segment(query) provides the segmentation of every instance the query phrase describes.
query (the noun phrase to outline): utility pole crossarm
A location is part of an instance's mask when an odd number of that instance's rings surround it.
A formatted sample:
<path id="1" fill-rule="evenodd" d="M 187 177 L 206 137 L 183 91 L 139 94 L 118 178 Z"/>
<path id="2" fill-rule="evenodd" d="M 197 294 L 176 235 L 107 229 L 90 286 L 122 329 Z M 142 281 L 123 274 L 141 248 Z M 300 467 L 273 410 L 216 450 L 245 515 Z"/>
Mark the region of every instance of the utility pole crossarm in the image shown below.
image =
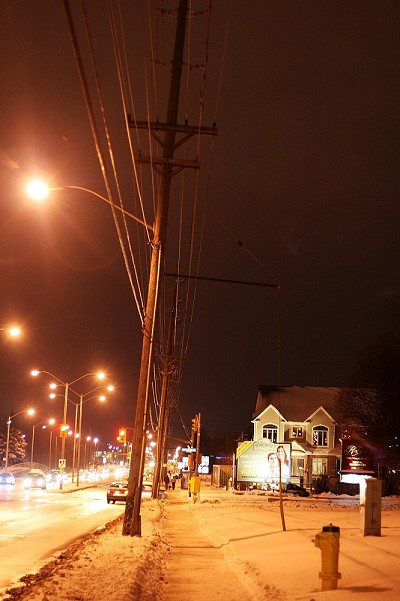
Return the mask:
<path id="1" fill-rule="evenodd" d="M 198 134 L 214 136 L 218 134 L 218 128 L 214 125 L 211 127 L 200 126 L 184 124 L 179 124 L 173 125 L 166 123 L 162 123 L 158 121 L 153 122 L 151 121 L 134 121 L 128 114 L 128 124 L 129 128 L 142 129 L 153 132 L 173 130 L 174 132 L 192 136 Z"/>

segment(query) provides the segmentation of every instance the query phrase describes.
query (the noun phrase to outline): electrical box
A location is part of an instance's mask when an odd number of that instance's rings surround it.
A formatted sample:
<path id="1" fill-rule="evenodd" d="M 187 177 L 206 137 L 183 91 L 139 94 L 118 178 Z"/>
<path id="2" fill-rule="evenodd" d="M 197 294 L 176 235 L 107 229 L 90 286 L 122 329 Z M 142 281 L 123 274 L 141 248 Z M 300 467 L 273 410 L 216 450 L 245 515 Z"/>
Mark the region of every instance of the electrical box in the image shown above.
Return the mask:
<path id="1" fill-rule="evenodd" d="M 190 493 L 195 494 L 199 494 L 200 492 L 200 477 L 196 476 L 192 476 L 190 479 Z"/>
<path id="2" fill-rule="evenodd" d="M 365 478 L 360 481 L 360 501 L 361 523 L 361 529 L 364 536 L 372 535 L 377 536 L 381 536 L 381 510 L 382 488 L 382 480 L 375 478 Z"/>

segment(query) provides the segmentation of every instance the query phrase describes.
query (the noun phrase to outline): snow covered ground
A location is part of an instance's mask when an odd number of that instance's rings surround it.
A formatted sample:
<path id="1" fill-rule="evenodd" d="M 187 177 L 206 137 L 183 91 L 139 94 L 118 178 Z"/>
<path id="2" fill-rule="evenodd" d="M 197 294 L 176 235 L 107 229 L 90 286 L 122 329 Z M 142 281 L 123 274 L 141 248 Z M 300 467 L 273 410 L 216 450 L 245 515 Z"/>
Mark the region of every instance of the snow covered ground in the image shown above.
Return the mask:
<path id="1" fill-rule="evenodd" d="M 126 537 L 121 535 L 121 519 L 109 525 L 101 532 L 71 547 L 45 566 L 38 574 L 27 576 L 22 585 L 3 593 L 3 599 L 16 599 L 37 601 L 70 600 L 90 601 L 104 599 L 111 601 L 143 600 L 176 601 L 249 601 L 349 601 L 399 600 L 400 593 L 400 498 L 384 498 L 382 504 L 382 536 L 362 536 L 358 499 L 344 498 L 338 502 L 334 497 L 284 500 L 284 529 L 278 501 L 266 495 L 220 490 L 203 486 L 199 501 L 194 503 L 185 490 L 170 491 L 166 499 L 159 501 L 147 499 L 142 502 L 142 537 Z M 321 582 L 318 576 L 321 566 L 321 552 L 312 542 L 312 537 L 330 522 L 340 527 L 340 546 L 339 569 L 342 575 L 337 590 L 321 592 Z"/>

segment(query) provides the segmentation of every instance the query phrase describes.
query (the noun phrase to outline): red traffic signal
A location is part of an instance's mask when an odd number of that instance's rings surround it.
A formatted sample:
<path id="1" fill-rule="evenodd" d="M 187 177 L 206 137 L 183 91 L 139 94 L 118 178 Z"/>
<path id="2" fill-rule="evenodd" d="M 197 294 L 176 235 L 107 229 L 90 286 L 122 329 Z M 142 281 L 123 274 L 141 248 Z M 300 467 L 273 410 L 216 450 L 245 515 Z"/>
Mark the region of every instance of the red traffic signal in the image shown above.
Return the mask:
<path id="1" fill-rule="evenodd" d="M 119 428 L 119 433 L 118 438 L 119 442 L 126 443 L 126 429 L 124 428 Z"/>

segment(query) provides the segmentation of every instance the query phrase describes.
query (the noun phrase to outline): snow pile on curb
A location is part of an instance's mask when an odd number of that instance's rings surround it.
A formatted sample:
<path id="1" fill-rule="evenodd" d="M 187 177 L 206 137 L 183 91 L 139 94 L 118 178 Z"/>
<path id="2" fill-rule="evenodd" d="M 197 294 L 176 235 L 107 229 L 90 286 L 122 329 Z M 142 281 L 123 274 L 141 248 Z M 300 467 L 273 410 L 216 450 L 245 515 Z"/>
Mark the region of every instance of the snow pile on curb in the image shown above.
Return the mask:
<path id="1" fill-rule="evenodd" d="M 163 504 L 155 500 L 149 500 L 142 504 L 142 537 L 122 536 L 122 516 L 70 547 L 36 573 L 25 576 L 21 581 L 21 586 L 8 589 L 3 598 L 8 601 L 57 601 L 63 600 L 92 601 L 96 599 L 106 599 L 110 601 L 132 600 L 139 601 L 149 601 L 154 599 L 162 578 L 162 567 L 167 548 L 163 538 Z"/>

